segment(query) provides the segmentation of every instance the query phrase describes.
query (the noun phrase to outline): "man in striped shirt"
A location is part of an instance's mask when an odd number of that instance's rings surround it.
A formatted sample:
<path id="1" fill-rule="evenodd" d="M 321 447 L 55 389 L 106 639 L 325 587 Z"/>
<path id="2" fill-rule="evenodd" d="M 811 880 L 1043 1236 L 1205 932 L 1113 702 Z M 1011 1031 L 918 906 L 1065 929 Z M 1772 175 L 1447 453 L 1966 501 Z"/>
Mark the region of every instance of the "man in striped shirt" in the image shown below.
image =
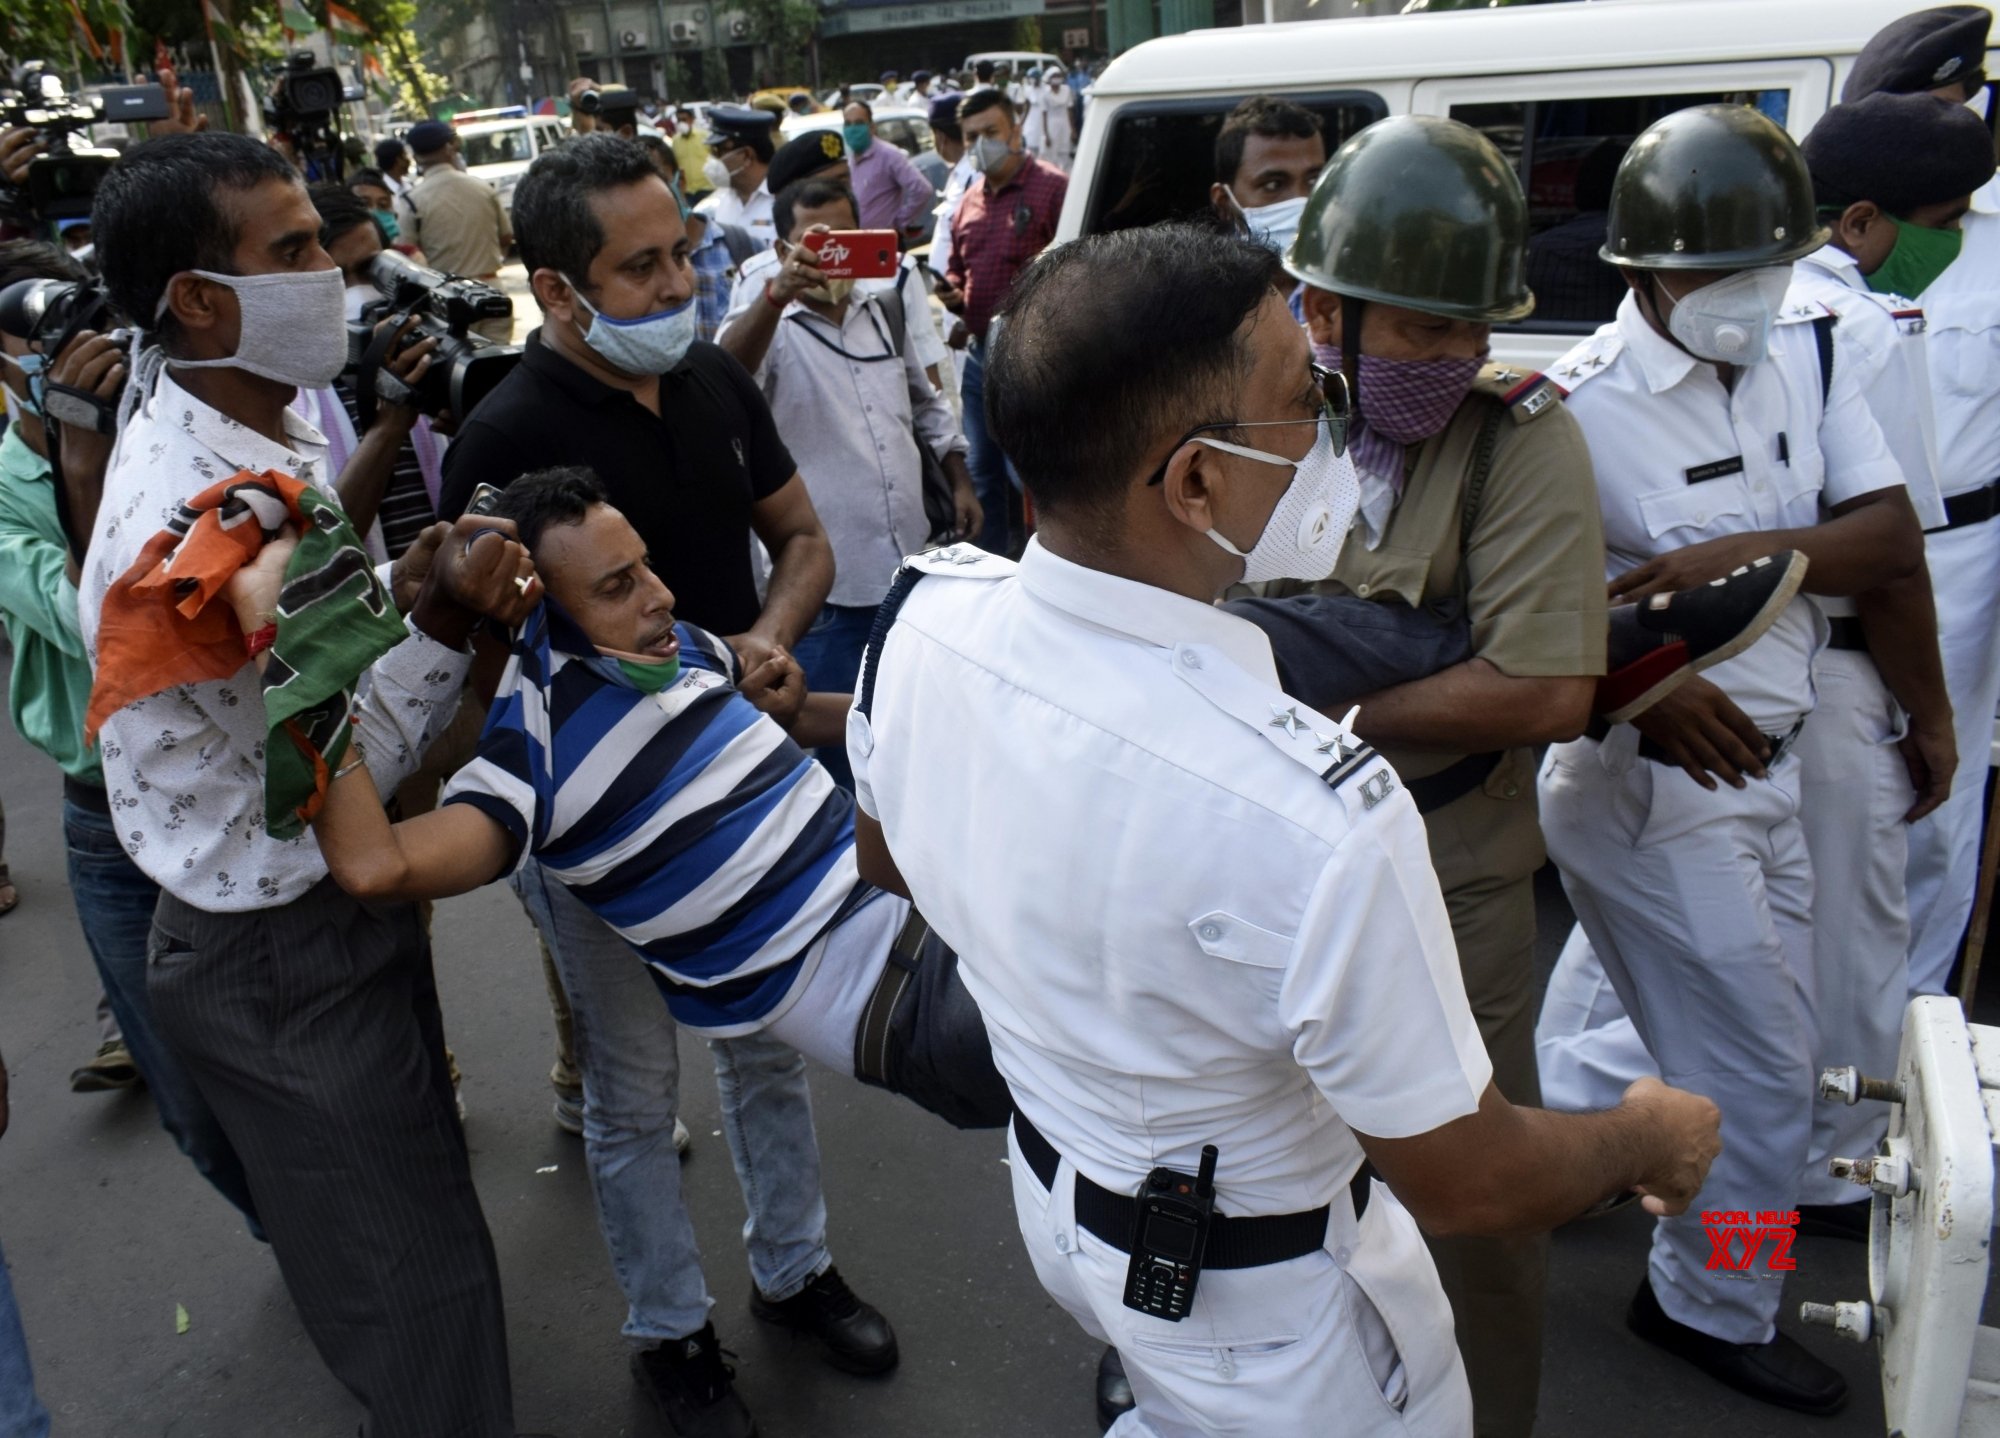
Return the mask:
<path id="1" fill-rule="evenodd" d="M 392 826 L 358 762 L 338 774 L 315 830 L 334 879 L 357 897 L 445 898 L 519 870 L 548 908 L 566 953 L 623 942 L 644 964 L 624 963 L 638 990 L 655 984 L 677 1022 L 714 1040 L 726 1118 L 740 1126 L 732 1147 L 746 1188 L 779 1193 L 814 1236 L 774 1294 L 760 1247 L 785 1248 L 771 1234 L 750 1234 L 758 1316 L 816 1334 L 838 1367 L 879 1373 L 897 1362 L 896 1340 L 885 1319 L 845 1287 L 824 1251 L 824 1212 L 809 1111 L 788 1085 L 801 1053 L 910 1097 L 962 1126 L 998 1126 L 1010 1109 L 978 1013 L 956 978 L 955 959 L 931 938 L 906 901 L 865 884 L 856 868 L 852 799 L 798 746 L 839 743 L 848 697 L 807 694 L 799 667 L 782 650 L 745 673 L 725 640 L 673 618 L 673 597 L 648 567 L 644 543 L 587 470 L 566 469 L 527 476 L 508 487 L 499 506 L 534 555 L 550 599 L 521 628 L 475 758 L 450 782 L 439 810 Z M 677 1433 L 750 1433 L 749 1421 L 721 1360 L 689 1238 L 692 1299 L 633 1302 L 634 1368 Z M 606 1228 L 658 1218 L 611 1211 L 602 1212 Z M 253 614 L 266 600 L 250 594 L 237 607 Z M 587 1128 L 609 1096 L 592 1095 Z"/>

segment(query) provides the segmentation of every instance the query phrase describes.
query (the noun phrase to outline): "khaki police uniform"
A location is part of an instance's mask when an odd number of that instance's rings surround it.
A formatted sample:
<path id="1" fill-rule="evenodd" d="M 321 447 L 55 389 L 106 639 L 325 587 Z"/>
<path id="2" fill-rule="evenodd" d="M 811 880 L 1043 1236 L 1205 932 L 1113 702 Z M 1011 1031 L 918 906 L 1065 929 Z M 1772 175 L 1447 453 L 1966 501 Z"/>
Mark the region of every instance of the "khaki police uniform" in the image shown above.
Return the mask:
<path id="1" fill-rule="evenodd" d="M 426 167 L 417 181 L 396 201 L 401 235 L 419 247 L 431 267 L 450 274 L 492 282 L 505 261 L 507 247 L 512 238 L 510 220 L 492 185 L 445 162 Z M 512 319 L 480 321 L 472 331 L 499 344 L 511 341 Z"/>
<path id="2" fill-rule="evenodd" d="M 1333 576 L 1317 586 L 1273 586 L 1272 594 L 1305 589 L 1436 608 L 1463 603 L 1475 654 L 1510 676 L 1596 676 L 1605 672 L 1606 614 L 1601 521 L 1587 444 L 1552 383 L 1539 375 L 1488 364 L 1444 432 L 1407 450 L 1405 485 L 1374 549 L 1367 548 L 1361 529 L 1350 535 Z M 1469 755 L 1385 744 L 1380 747 L 1418 803 L 1457 946 L 1465 987 L 1503 1095 L 1515 1104 L 1539 1104 L 1534 1044 L 1534 874 L 1546 860 L 1535 800 L 1535 756 L 1527 747 Z M 1529 1433 L 1538 1393 L 1547 1235 L 1431 1240 L 1431 1248 L 1452 1303 L 1482 1435 Z M 1468 487 L 1488 421 L 1493 422 L 1491 470 L 1477 500 L 1468 504 Z"/>

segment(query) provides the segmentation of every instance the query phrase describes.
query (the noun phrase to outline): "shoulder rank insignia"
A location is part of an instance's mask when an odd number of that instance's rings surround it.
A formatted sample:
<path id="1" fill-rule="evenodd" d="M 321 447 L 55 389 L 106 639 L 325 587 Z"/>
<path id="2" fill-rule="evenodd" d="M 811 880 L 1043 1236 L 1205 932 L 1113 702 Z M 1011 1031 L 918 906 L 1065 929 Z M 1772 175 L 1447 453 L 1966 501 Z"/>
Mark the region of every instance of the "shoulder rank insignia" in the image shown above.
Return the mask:
<path id="1" fill-rule="evenodd" d="M 1574 391 L 1578 385 L 1607 369 L 1622 354 L 1623 340 L 1615 333 L 1596 335 L 1582 342 L 1557 361 L 1549 373 L 1550 382 L 1564 395 Z"/>

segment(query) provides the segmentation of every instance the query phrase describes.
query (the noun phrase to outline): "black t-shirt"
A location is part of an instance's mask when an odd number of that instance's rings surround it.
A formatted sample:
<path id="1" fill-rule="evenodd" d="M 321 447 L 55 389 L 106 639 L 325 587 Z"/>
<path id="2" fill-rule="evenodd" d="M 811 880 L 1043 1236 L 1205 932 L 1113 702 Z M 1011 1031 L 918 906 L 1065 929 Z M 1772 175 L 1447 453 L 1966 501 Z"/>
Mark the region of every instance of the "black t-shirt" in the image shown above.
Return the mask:
<path id="1" fill-rule="evenodd" d="M 654 569 L 676 598 L 676 617 L 725 636 L 752 627 L 761 610 L 751 564 L 751 506 L 781 489 L 797 469 L 753 380 L 737 361 L 714 344 L 696 342 L 678 367 L 661 378 L 661 415 L 655 416 L 627 392 L 604 384 L 546 345 L 535 331 L 516 369 L 473 410 L 445 452 L 439 511 L 446 520 L 460 516 L 480 482 L 504 489 L 524 473 L 557 466 L 588 466 L 649 547 Z"/>

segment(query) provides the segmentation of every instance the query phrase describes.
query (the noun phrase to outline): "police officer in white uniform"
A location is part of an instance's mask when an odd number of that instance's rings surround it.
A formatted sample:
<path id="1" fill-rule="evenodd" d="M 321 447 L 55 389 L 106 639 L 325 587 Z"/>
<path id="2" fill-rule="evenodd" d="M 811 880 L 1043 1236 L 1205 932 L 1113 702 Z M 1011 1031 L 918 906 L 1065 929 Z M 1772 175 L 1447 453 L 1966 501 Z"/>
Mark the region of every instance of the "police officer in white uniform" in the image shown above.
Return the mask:
<path id="1" fill-rule="evenodd" d="M 716 105 L 707 109 L 709 159 L 704 166 L 704 176 L 712 191 L 695 209 L 713 223 L 745 229 L 761 249 L 773 245 L 775 234 L 772 212 L 773 194 L 765 179 L 775 152 L 773 133 L 779 118 L 767 111 L 739 105 Z"/>
<path id="2" fill-rule="evenodd" d="M 1832 640 L 1814 659 L 1815 706 L 1794 749 L 1800 775 L 1802 824 L 1814 876 L 1814 977 L 1823 1063 L 1855 1064 L 1870 1074 L 1893 1071 L 1899 1048 L 1911 935 L 1904 878 L 1910 823 L 1935 809 L 1951 787 L 1956 753 L 1951 711 L 1936 643 L 1929 574 L 1922 569 L 1869 595 L 1816 599 L 1830 620 Z M 1955 228 L 1974 190 L 1994 172 L 1992 138 L 1977 114 L 1928 96 L 1878 93 L 1828 111 L 1801 145 L 1832 240 L 1796 265 L 1784 317 L 1810 323 L 1832 341 L 1831 362 L 1856 380 L 1904 476 L 1913 508 L 1927 530 L 1943 525 L 1921 309 L 1897 290 L 1924 290 L 1957 250 Z M 1584 940 L 1572 939 L 1552 976 L 1537 1034 L 1547 1105 L 1560 1109 L 1597 1106 L 1655 1067 Z M 1883 1106 L 1820 1102 L 1800 1190 L 1801 1230 L 1867 1240 L 1867 1192 L 1827 1173 L 1828 1157 L 1872 1153 L 1889 1120 Z"/>
<path id="3" fill-rule="evenodd" d="M 1327 574 L 1359 499 L 1340 421 L 1325 410 L 1305 337 L 1279 297 L 1271 251 L 1212 231 L 1175 225 L 1091 237 L 1053 251 L 1023 275 L 994 348 L 993 425 L 1036 499 L 1042 528 L 1018 566 L 965 546 L 913 560 L 886 603 L 849 723 L 864 876 L 916 896 L 960 960 L 1018 1107 L 1009 1152 L 1020 1228 L 1042 1283 L 1094 1336 L 1117 1343 L 1138 1401 L 1114 1435 L 1184 1435 L 1469 1434 L 1472 1414 L 1450 1312 L 1419 1234 L 1543 1228 L 1630 1184 L 1659 1212 L 1681 1208 L 1714 1152 L 1712 1105 L 1646 1080 L 1615 1110 L 1571 1117 L 1509 1106 L 1497 1092 L 1464 994 L 1421 819 L 1396 775 L 1347 725 L 1284 694 L 1263 632 L 1212 605 L 1231 583 Z M 1179 1243 L 1139 1219 L 1137 1196 L 1193 1188 L 1209 1144 L 1219 1228 Z M 1136 1240 L 1141 1277 L 1199 1257 L 1183 1318 L 1173 1282 L 1126 1302 Z M 1386 1183 L 1361 1180 L 1365 1154 Z"/>
<path id="4" fill-rule="evenodd" d="M 1935 813 L 1913 826 L 1909 837 L 1908 898 L 1912 924 L 1911 993 L 1942 993 L 1960 946 L 1974 898 L 1984 805 L 1984 783 L 2000 692 L 2000 411 L 1993 401 L 2000 374 L 1995 358 L 1996 332 L 2000 332 L 2000 179 L 1979 188 L 1960 226 L 1960 253 L 1922 294 L 1945 516 L 1944 527 L 1931 529 L 1926 539 L 1947 686 L 1953 707 L 1960 767 L 1951 795 Z M 1877 92 L 1926 94 L 1957 105 L 1980 93 L 1991 12 L 1984 5 L 1953 5 L 1912 13 L 1883 28 L 1864 49 L 1842 91 L 1846 103 Z"/>
<path id="5" fill-rule="evenodd" d="M 1781 548 L 1807 555 L 1806 590 L 1840 595 L 1874 590 L 1919 570 L 1923 539 L 1897 467 L 1852 375 L 1835 363 L 1828 379 L 1814 325 L 1785 311 L 1792 263 L 1824 244 L 1805 162 L 1781 128 L 1748 106 L 1710 105 L 1673 113 L 1644 132 L 1619 167 L 1603 253 L 1630 285 L 1616 320 L 1555 365 L 1596 467 L 1613 598 L 1688 587 Z M 1798 764 L 1786 754 L 1813 702 L 1812 660 L 1828 639 L 1825 617 L 1800 597 L 1749 651 L 1690 681 L 1633 722 L 1551 749 L 1540 779 L 1544 831 L 1579 920 L 1664 1077 L 1717 1100 L 1727 1143 L 1703 1196 L 1703 1209 L 1791 1210 L 1808 1145 L 1818 1044 L 1812 971 L 1813 880 L 1799 820 Z M 1697 1214 L 1662 1220 L 1628 1322 L 1640 1335 L 1765 1402 L 1830 1413 L 1846 1399 L 1841 1376 L 1774 1327 L 1782 1286 L 1770 1278 L 1709 1269 L 1710 1244 Z"/>

